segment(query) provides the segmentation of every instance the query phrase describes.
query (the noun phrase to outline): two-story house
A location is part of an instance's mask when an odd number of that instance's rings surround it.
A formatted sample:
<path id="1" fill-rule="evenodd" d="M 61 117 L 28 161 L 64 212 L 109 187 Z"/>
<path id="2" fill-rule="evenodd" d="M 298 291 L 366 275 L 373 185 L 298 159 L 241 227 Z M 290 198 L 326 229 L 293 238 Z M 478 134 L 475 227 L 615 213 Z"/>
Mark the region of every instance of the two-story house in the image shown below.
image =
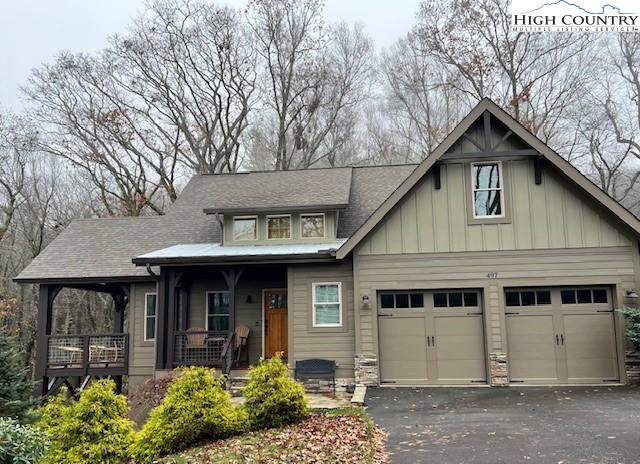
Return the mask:
<path id="1" fill-rule="evenodd" d="M 36 377 L 44 379 L 42 393 L 47 393 L 75 375 L 85 380 L 100 375 L 129 376 L 130 386 L 181 365 L 215 365 L 228 372 L 234 362 L 234 327 L 249 326 L 248 363 L 282 350 L 289 362 L 316 357 L 336 360 L 340 382 L 359 382 L 371 385 L 564 384 L 625 383 L 623 319 L 614 309 L 636 302 L 634 290 L 638 286 L 640 221 L 490 100 L 482 100 L 447 137 L 420 165 L 362 167 L 194 176 L 165 217 L 76 220 L 15 279 L 40 284 Z M 51 334 L 51 317 L 57 292 L 65 286 L 109 293 L 115 298 L 114 334 Z"/>

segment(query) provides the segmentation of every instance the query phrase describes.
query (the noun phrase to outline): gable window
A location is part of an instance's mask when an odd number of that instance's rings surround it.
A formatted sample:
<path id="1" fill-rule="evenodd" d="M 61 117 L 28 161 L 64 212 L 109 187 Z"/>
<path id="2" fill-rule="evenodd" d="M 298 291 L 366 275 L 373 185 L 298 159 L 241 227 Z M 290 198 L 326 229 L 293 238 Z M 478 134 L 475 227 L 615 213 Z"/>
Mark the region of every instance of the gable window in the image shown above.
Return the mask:
<path id="1" fill-rule="evenodd" d="M 330 283 L 313 283 L 312 289 L 313 295 L 313 327 L 342 327 L 342 319 L 341 282 L 332 282 Z"/>
<path id="2" fill-rule="evenodd" d="M 301 214 L 300 218 L 301 226 L 301 238 L 321 238 L 325 237 L 325 218 L 323 213 L 318 214 Z"/>
<path id="3" fill-rule="evenodd" d="M 207 292 L 207 305 L 206 328 L 207 331 L 229 331 L 229 296 L 228 292 Z"/>
<path id="4" fill-rule="evenodd" d="M 233 240 L 257 240 L 257 217 L 234 217 L 233 224 Z"/>
<path id="5" fill-rule="evenodd" d="M 280 215 L 276 216 L 267 216 L 267 235 L 268 239 L 286 239 L 291 238 L 291 216 L 287 215 Z"/>
<path id="6" fill-rule="evenodd" d="M 146 293 L 145 296 L 145 303 L 144 326 L 144 341 L 151 341 L 155 340 L 156 332 L 157 299 L 157 295 L 154 293 Z"/>
<path id="7" fill-rule="evenodd" d="M 504 201 L 501 162 L 494 162 L 492 163 L 475 163 L 471 165 L 473 212 L 474 218 L 481 218 L 504 217 Z"/>

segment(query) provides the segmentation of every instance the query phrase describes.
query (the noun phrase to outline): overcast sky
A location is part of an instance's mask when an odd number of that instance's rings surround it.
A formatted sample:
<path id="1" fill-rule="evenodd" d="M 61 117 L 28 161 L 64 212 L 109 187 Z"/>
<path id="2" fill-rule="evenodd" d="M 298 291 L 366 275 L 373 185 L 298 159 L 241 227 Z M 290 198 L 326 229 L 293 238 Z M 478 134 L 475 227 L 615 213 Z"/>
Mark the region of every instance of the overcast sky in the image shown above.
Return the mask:
<path id="1" fill-rule="evenodd" d="M 61 50 L 69 50 L 73 52 L 92 52 L 106 46 L 108 35 L 125 32 L 130 17 L 143 8 L 145 0 L 0 0 L 0 105 L 6 108 L 21 109 L 17 96 L 18 86 L 26 81 L 32 69 L 43 63 L 52 61 L 55 54 Z M 360 21 L 364 24 L 366 33 L 373 38 L 377 47 L 387 47 L 406 34 L 414 23 L 415 14 L 418 9 L 419 0 L 326 0 L 325 17 L 329 23 L 344 19 L 350 22 Z M 225 0 L 232 5 L 243 5 L 245 0 Z"/>

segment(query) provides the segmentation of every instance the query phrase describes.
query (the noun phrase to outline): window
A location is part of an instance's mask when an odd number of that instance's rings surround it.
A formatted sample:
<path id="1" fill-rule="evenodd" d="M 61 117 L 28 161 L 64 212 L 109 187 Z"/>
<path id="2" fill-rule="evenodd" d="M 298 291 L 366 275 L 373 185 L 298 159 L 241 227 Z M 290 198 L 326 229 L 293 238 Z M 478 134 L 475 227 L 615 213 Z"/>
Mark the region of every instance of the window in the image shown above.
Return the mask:
<path id="1" fill-rule="evenodd" d="M 229 297 L 228 292 L 207 292 L 207 307 L 206 330 L 211 331 L 229 331 Z"/>
<path id="2" fill-rule="evenodd" d="M 503 189 L 501 181 L 501 162 L 492 163 L 472 164 L 471 168 L 472 186 L 473 218 L 481 218 L 504 217 L 503 205 L 504 201 L 503 196 Z"/>
<path id="3" fill-rule="evenodd" d="M 291 238 L 291 217 L 288 215 L 282 215 L 278 216 L 267 216 L 267 235 L 268 239 L 286 239 Z"/>
<path id="4" fill-rule="evenodd" d="M 313 327 L 342 327 L 341 288 L 341 283 L 313 283 Z"/>
<path id="5" fill-rule="evenodd" d="M 524 290 L 522 291 L 506 291 L 505 294 L 506 306 L 530 306 L 551 305 L 551 292 L 547 290 L 536 291 L 532 290 Z"/>
<path id="6" fill-rule="evenodd" d="M 144 327 L 144 341 L 151 341 L 155 340 L 156 330 L 157 299 L 156 293 L 146 293 L 145 296 L 145 304 Z"/>
<path id="7" fill-rule="evenodd" d="M 408 293 L 384 293 L 380 295 L 380 304 L 382 309 L 399 309 L 420 308 L 424 308 L 424 297 L 423 293 Z"/>
<path id="8" fill-rule="evenodd" d="M 570 289 L 561 291 L 561 298 L 562 304 L 579 304 L 602 303 L 608 303 L 607 292 L 605 289 L 587 289 Z"/>
<path id="9" fill-rule="evenodd" d="M 461 292 L 437 292 L 433 294 L 434 300 L 434 307 L 438 308 L 457 307 L 478 307 L 478 296 L 477 292 Z"/>
<path id="10" fill-rule="evenodd" d="M 233 240 L 257 240 L 257 226 L 256 228 L 257 218 L 255 217 L 234 217 L 233 224 Z"/>
<path id="11" fill-rule="evenodd" d="M 301 214 L 300 218 L 301 226 L 301 238 L 321 238 L 325 237 L 325 218 L 323 213 L 319 214 Z"/>

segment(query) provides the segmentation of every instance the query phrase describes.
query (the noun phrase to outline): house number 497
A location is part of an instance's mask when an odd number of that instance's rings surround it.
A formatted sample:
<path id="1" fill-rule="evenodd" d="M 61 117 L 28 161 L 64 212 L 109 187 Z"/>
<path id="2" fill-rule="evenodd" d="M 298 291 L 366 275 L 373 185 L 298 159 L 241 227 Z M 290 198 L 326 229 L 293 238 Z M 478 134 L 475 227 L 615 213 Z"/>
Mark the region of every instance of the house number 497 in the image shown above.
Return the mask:
<path id="1" fill-rule="evenodd" d="M 486 277 L 490 279 L 494 279 L 498 277 L 498 273 L 496 272 L 490 272 L 486 274 Z"/>

